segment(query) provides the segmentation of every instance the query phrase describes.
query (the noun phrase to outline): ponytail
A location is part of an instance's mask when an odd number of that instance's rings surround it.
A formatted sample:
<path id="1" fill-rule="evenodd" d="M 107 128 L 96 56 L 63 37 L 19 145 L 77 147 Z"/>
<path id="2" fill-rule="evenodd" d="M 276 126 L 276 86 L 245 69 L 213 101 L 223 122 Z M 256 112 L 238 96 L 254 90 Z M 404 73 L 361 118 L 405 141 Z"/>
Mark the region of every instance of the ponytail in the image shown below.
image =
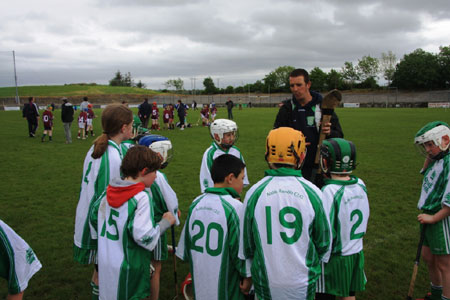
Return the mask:
<path id="1" fill-rule="evenodd" d="M 103 110 L 101 118 L 103 131 L 103 134 L 97 138 L 94 142 L 94 150 L 92 154 L 92 158 L 97 159 L 101 157 L 107 149 L 108 145 L 108 140 L 113 137 L 120 133 L 123 126 L 129 124 L 133 121 L 133 114 L 131 110 L 127 107 L 121 104 L 110 104 Z"/>

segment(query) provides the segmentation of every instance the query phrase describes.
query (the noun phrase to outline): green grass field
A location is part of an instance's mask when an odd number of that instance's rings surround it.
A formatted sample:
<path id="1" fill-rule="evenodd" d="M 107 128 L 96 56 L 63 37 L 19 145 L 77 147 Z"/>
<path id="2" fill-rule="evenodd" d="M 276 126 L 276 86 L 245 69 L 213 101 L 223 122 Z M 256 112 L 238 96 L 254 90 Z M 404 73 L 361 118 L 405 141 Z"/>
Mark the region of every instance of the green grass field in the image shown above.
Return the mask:
<path id="1" fill-rule="evenodd" d="M 90 299 L 90 278 L 93 266 L 81 266 L 72 260 L 73 227 L 84 157 L 93 140 L 74 140 L 73 144 L 65 145 L 59 109 L 55 113 L 54 142 L 41 143 L 40 138 L 28 138 L 27 123 L 21 116 L 20 112 L 0 111 L 1 158 L 0 171 L 0 218 L 8 224 L 30 244 L 43 264 L 43 268 L 32 279 L 25 293 L 25 299 Z M 371 212 L 368 231 L 365 237 L 366 273 L 368 279 L 367 290 L 357 295 L 359 299 L 401 299 L 406 298 L 419 236 L 416 207 L 421 185 L 421 177 L 419 173 L 423 160 L 412 144 L 414 133 L 426 123 L 433 120 L 450 121 L 449 112 L 443 109 L 337 109 L 346 138 L 356 143 L 358 166 L 354 174 L 364 180 L 368 189 Z M 170 138 L 174 146 L 174 158 L 164 171 L 179 198 L 183 225 L 190 202 L 200 193 L 198 177 L 203 151 L 212 143 L 207 128 L 194 127 L 183 131 L 177 130 L 159 132 Z M 245 158 L 250 182 L 255 183 L 261 178 L 267 166 L 264 160 L 265 137 L 272 126 L 277 108 L 254 108 L 241 110 L 234 109 L 235 120 L 238 124 L 240 137 L 237 143 Z M 160 299 L 171 299 L 175 293 L 174 288 L 172 256 L 163 266 Z M 421 296 L 427 291 L 429 282 L 425 267 L 422 263 L 416 283 L 416 296 Z M 178 283 L 183 280 L 188 271 L 188 265 L 178 260 Z M 188 121 L 195 124 L 199 115 L 198 111 L 189 111 Z M 7 294 L 5 281 L 0 281 L 0 298 Z M 98 135 L 101 131 L 99 117 L 93 121 Z M 219 108 L 219 117 L 226 117 L 226 111 Z M 76 135 L 76 123 L 72 123 L 72 134 Z M 178 240 L 181 227 L 175 231 Z M 42 125 L 37 132 L 42 134 Z"/>

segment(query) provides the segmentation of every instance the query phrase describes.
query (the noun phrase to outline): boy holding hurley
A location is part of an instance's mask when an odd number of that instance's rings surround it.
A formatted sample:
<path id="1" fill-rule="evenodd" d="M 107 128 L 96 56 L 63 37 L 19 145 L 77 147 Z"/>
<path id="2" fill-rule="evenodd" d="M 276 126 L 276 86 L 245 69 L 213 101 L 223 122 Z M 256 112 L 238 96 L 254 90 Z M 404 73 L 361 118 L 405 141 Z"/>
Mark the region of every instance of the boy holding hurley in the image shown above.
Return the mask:
<path id="1" fill-rule="evenodd" d="M 424 242 L 422 248 L 422 256 L 428 267 L 431 284 L 431 295 L 427 295 L 425 299 L 439 300 L 443 299 L 445 300 L 450 299 L 450 157 L 449 153 L 450 137 L 450 128 L 447 123 L 439 121 L 435 121 L 429 123 L 419 130 L 416 135 L 414 141 L 426 158 L 421 172 L 424 176 L 418 208 L 424 211 L 418 215 L 418 220 L 421 224 L 421 230 L 424 230 Z"/>
<path id="2" fill-rule="evenodd" d="M 111 300 L 118 299 L 143 299 L 149 295 L 150 287 L 150 251 L 154 249 L 160 236 L 175 222 L 175 218 L 171 212 L 164 213 L 161 221 L 155 224 L 151 197 L 144 187 L 150 187 L 156 178 L 156 171 L 161 167 L 161 160 L 155 152 L 144 146 L 138 145 L 129 149 L 122 162 L 121 169 L 124 179 L 115 178 L 108 187 L 106 191 L 95 203 L 90 216 L 91 226 L 98 231 L 92 233 L 92 239 L 98 238 L 98 252 L 99 298 Z"/>
<path id="3" fill-rule="evenodd" d="M 215 187 L 206 188 L 205 193 L 195 199 L 191 205 L 179 242 L 176 254 L 180 259 L 189 261 L 194 289 L 195 299 L 200 300 L 231 299 L 235 300 L 244 299 L 244 293 L 248 293 L 251 285 L 250 273 L 246 266 L 244 261 L 238 258 L 240 227 L 239 215 L 242 214 L 243 206 L 239 200 L 239 195 L 242 191 L 245 165 L 240 159 L 228 154 L 224 154 L 215 159 L 212 166 L 211 172 Z M 240 278 L 244 278 L 242 283 L 240 285 Z"/>

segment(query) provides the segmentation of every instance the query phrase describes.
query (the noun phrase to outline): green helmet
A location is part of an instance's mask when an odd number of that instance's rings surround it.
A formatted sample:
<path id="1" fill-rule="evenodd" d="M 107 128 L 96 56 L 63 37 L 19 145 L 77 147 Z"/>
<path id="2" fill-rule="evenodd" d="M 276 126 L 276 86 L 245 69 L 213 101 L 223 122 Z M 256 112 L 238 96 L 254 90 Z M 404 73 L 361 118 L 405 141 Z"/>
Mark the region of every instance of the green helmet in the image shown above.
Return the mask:
<path id="1" fill-rule="evenodd" d="M 330 139 L 324 140 L 320 150 L 320 164 L 321 168 L 324 173 L 341 174 L 350 174 L 356 167 L 356 149 L 353 143 L 344 139 L 340 138 L 332 138 Z"/>
<path id="2" fill-rule="evenodd" d="M 450 136 L 450 128 L 448 124 L 444 122 L 440 121 L 434 121 L 427 124 L 418 131 L 415 136 L 414 141 L 415 144 L 418 148 L 421 153 L 427 156 L 427 152 L 425 150 L 424 143 L 431 141 L 443 151 L 445 151 L 449 148 L 449 144 L 444 146 L 441 139 L 445 136 Z"/>

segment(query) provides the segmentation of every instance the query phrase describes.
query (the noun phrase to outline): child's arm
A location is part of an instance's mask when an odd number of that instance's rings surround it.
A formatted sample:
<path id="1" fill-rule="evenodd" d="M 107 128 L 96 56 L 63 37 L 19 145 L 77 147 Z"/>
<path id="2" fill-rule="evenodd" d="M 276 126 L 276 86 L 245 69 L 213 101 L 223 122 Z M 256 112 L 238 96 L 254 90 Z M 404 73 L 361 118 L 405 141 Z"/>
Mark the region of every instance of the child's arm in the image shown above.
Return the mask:
<path id="1" fill-rule="evenodd" d="M 168 182 L 167 179 L 163 173 L 159 173 L 157 179 L 156 179 L 162 195 L 167 207 L 168 211 L 173 213 L 172 214 L 176 217 L 175 225 L 179 225 L 180 223 L 179 218 L 179 214 L 178 201 L 177 196 L 175 192 L 171 187 Z"/>
<path id="2" fill-rule="evenodd" d="M 252 284 L 252 279 L 250 276 L 249 278 L 245 278 L 241 281 L 240 285 L 240 289 L 241 291 L 244 295 L 248 295 L 249 292 L 251 288 Z"/>
<path id="3" fill-rule="evenodd" d="M 425 214 L 419 214 L 417 218 L 418 218 L 418 221 L 422 224 L 433 224 L 445 218 L 446 217 L 450 216 L 450 207 L 446 205 L 444 205 L 442 209 L 437 212 L 437 213 L 433 215 Z"/>

